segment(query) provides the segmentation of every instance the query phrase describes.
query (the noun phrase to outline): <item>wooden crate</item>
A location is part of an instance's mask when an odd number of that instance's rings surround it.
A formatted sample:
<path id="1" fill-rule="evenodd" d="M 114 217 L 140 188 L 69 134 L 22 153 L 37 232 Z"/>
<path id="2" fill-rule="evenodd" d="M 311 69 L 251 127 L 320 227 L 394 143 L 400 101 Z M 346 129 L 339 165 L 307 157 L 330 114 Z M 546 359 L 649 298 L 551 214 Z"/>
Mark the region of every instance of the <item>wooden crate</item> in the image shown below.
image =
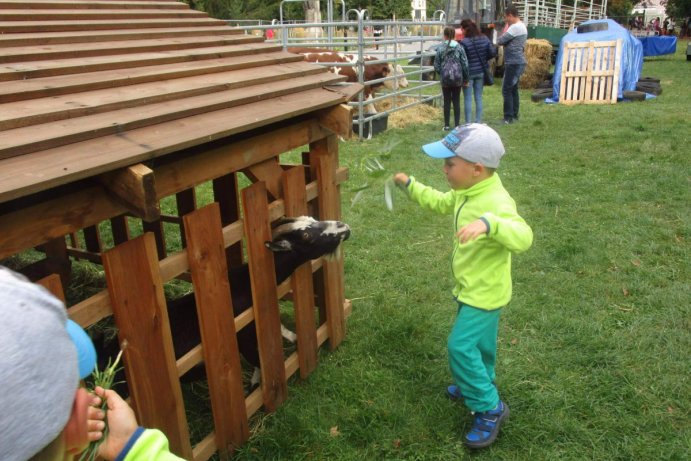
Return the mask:
<path id="1" fill-rule="evenodd" d="M 560 103 L 569 105 L 578 104 L 615 104 L 617 100 L 621 59 L 622 41 L 621 39 L 614 41 L 598 41 L 567 43 L 563 51 L 559 100 Z"/>

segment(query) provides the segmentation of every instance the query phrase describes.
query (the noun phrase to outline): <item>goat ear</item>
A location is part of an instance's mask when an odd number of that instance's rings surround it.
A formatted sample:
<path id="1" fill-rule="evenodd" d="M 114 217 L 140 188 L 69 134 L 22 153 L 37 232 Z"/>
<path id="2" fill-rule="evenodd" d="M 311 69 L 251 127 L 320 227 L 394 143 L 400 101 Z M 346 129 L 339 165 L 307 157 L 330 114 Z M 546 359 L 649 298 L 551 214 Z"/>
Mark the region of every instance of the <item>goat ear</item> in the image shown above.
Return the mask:
<path id="1" fill-rule="evenodd" d="M 277 241 L 269 241 L 265 242 L 265 246 L 269 249 L 274 252 L 278 252 L 289 251 L 293 248 L 290 242 L 286 240 L 279 240 Z"/>

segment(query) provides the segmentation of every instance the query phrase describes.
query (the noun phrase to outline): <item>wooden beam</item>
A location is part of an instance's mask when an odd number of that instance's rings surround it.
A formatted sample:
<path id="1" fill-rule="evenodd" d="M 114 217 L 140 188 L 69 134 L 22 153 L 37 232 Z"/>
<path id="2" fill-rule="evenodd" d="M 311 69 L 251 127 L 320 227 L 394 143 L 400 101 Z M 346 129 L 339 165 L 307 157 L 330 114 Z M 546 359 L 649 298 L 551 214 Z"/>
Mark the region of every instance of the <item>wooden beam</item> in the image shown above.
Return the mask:
<path id="1" fill-rule="evenodd" d="M 352 128 L 352 107 L 344 104 L 340 104 L 332 108 L 321 111 L 319 119 L 320 124 L 334 133 L 346 139 L 349 139 L 353 133 Z"/>
<path id="2" fill-rule="evenodd" d="M 59 274 L 52 274 L 35 282 L 41 285 L 53 294 L 56 298 L 60 299 L 64 304 L 65 298 L 63 288 Z"/>
<path id="3" fill-rule="evenodd" d="M 269 192 L 273 199 L 277 199 L 283 196 L 281 179 L 283 172 L 283 170 L 279 164 L 277 156 L 259 163 L 256 163 L 251 165 L 243 171 L 253 182 L 264 181 L 268 192 Z"/>
<path id="4" fill-rule="evenodd" d="M 160 207 L 157 197 L 154 173 L 149 167 L 140 163 L 116 171 L 103 174 L 99 176 L 99 181 L 113 197 L 125 206 L 129 212 L 147 222 L 151 222 L 160 218 Z"/>

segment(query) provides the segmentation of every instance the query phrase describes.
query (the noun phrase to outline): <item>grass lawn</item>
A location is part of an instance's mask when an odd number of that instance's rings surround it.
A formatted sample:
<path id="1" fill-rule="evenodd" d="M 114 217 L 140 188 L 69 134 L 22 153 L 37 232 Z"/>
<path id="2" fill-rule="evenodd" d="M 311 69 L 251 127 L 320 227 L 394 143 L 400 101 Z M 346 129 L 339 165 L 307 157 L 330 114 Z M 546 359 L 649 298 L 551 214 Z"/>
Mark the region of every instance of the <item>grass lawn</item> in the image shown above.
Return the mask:
<path id="1" fill-rule="evenodd" d="M 691 63 L 684 60 L 685 41 L 674 55 L 645 59 L 643 75 L 661 78 L 664 93 L 646 102 L 571 107 L 530 103 L 530 90 L 521 91 L 521 122 L 496 128 L 508 149 L 498 173 L 536 235 L 532 249 L 513 258 L 514 298 L 501 316 L 497 381 L 502 398 L 511 406 L 511 416 L 494 446 L 472 455 L 461 442 L 470 425 L 470 416 L 461 403 L 448 401 L 444 389 L 451 383 L 445 342 L 455 316 L 450 265 L 452 218 L 424 211 L 396 190 L 392 212 L 384 204 L 384 184 L 393 172 L 403 171 L 446 191 L 441 162 L 423 155 L 421 145 L 441 138 L 442 117 L 431 123 L 389 130 L 368 141 L 341 142 L 340 162 L 350 168 L 350 180 L 342 186 L 343 218 L 352 228 L 352 237 L 345 244 L 346 296 L 354 302 L 345 341 L 335 352 L 321 351 L 319 368 L 305 381 L 291 379 L 288 402 L 275 413 L 252 418 L 253 438 L 235 454 L 237 460 L 619 460 L 686 460 L 691 452 L 691 331 L 689 253 L 691 210 L 689 143 L 691 128 Z M 71 304 L 102 288 L 102 271 L 97 267 L 75 262 L 75 282 L 67 294 Z M 204 403 L 187 409 L 194 438 L 207 433 L 213 420 Z M 500 82 L 485 90 L 485 120 L 496 123 L 501 117 Z M 376 158 L 385 170 L 370 172 L 365 166 Z M 209 202 L 209 188 L 200 188 L 199 206 Z M 167 288 L 174 293 L 190 289 L 184 283 Z M 205 387 L 195 385 L 188 390 L 204 395 Z M 172 231 L 168 243 L 179 247 Z M 162 207 L 175 207 L 173 198 Z"/>
<path id="2" fill-rule="evenodd" d="M 346 296 L 354 301 L 346 340 L 336 352 L 322 352 L 318 369 L 306 382 L 292 381 L 289 401 L 275 413 L 255 420 L 255 435 L 235 456 L 241 460 L 363 460 L 378 459 L 442 460 L 471 458 L 480 460 L 687 459 L 691 449 L 691 334 L 689 246 L 691 162 L 689 158 L 691 83 L 691 64 L 684 60 L 685 41 L 676 55 L 645 59 L 643 75 L 661 78 L 664 93 L 655 100 L 604 106 L 563 106 L 530 103 L 530 91 L 522 91 L 521 122 L 497 128 L 508 149 L 499 173 L 536 235 L 531 251 L 513 258 L 514 298 L 502 315 L 499 346 L 498 385 L 503 399 L 511 405 L 512 415 L 494 446 L 473 455 L 461 445 L 471 421 L 463 405 L 448 401 L 443 392 L 450 381 L 445 342 L 456 312 L 449 293 L 452 218 L 423 211 L 396 190 L 393 212 L 386 210 L 383 189 L 387 175 L 402 170 L 431 185 L 446 189 L 440 161 L 431 160 L 419 151 L 422 144 L 442 137 L 441 122 L 388 131 L 369 141 L 341 143 L 341 163 L 350 167 L 350 180 L 342 186 L 344 220 L 350 224 L 354 234 L 346 244 Z M 490 123 L 501 118 L 500 82 L 485 91 L 485 114 Z M 387 171 L 376 175 L 363 168 L 363 160 L 376 156 Z"/>

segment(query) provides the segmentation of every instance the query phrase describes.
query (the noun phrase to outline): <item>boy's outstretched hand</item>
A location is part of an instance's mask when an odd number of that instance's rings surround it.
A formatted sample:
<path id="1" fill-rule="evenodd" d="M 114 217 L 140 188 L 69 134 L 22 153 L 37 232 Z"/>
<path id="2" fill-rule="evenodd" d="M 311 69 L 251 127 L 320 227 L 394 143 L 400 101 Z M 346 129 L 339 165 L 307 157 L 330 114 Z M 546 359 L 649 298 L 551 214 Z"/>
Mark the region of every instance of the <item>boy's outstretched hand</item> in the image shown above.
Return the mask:
<path id="1" fill-rule="evenodd" d="M 460 243 L 463 244 L 471 240 L 477 239 L 480 235 L 485 234 L 488 232 L 487 224 L 482 219 L 478 219 L 463 227 L 456 233 L 456 237 L 458 238 Z"/>
<path id="2" fill-rule="evenodd" d="M 409 176 L 407 174 L 399 172 L 395 174 L 393 178 L 397 185 L 404 186 L 406 186 L 409 180 Z"/>
<path id="3" fill-rule="evenodd" d="M 130 406 L 113 390 L 106 390 L 101 387 L 96 387 L 94 391 L 97 396 L 106 401 L 107 405 L 107 411 L 104 416 L 102 411 L 95 409 L 100 413 L 91 412 L 89 419 L 90 440 L 97 440 L 102 436 L 102 432 L 105 426 L 102 420 L 105 415 L 108 427 L 108 433 L 104 441 L 99 447 L 99 455 L 107 460 L 114 460 L 120 453 L 138 427 L 135 415 Z M 97 435 L 99 431 L 101 435 Z"/>

